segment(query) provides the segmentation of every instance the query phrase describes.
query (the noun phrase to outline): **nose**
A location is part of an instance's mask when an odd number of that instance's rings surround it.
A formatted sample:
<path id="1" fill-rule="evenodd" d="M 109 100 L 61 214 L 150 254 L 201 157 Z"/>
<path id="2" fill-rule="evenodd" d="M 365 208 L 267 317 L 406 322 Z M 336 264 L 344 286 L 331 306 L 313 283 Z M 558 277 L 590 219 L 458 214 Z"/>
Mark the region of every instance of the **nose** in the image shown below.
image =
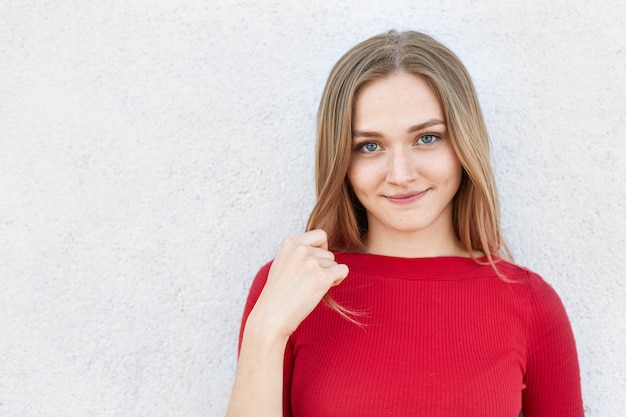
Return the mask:
<path id="1" fill-rule="evenodd" d="M 387 172 L 387 182 L 398 185 L 402 185 L 412 182 L 417 176 L 417 166 L 415 158 L 416 157 L 410 149 L 399 149 L 389 153 Z"/>

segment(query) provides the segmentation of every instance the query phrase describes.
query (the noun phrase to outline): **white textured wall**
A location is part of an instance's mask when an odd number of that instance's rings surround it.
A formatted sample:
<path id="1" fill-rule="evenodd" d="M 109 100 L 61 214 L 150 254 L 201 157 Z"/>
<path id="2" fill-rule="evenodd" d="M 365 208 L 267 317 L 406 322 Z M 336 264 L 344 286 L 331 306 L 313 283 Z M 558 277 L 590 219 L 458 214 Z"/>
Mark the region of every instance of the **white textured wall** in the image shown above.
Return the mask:
<path id="1" fill-rule="evenodd" d="M 238 326 L 245 295 L 255 271 L 272 256 L 282 238 L 302 230 L 313 201 L 314 118 L 325 77 L 340 55 L 359 40 L 392 28 L 426 30 L 460 54 L 475 79 L 491 132 L 502 199 L 504 228 L 517 261 L 538 271 L 558 290 L 569 312 L 578 343 L 587 416 L 618 417 L 626 412 L 626 45 L 626 4 L 620 0 L 588 1 L 415 0 L 395 1 L 359 0 L 323 2 L 270 1 L 0 1 L 0 416 L 218 416 L 224 414 L 234 373 Z"/>

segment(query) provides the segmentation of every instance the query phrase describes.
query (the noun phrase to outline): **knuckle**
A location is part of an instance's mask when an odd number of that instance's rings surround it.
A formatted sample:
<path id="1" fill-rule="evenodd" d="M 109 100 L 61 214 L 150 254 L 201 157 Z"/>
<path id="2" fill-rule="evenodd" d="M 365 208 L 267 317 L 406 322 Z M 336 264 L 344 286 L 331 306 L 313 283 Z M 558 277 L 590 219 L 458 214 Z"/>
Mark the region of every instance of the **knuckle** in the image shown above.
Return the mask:
<path id="1" fill-rule="evenodd" d="M 294 252 L 298 255 L 303 256 L 305 256 L 309 254 L 309 247 L 305 245 L 298 245 L 294 248 Z"/>
<path id="2" fill-rule="evenodd" d="M 296 238 L 297 237 L 292 236 L 287 238 L 283 241 L 283 245 L 286 246 L 292 246 L 295 244 Z"/>
<path id="3" fill-rule="evenodd" d="M 282 251 L 283 250 L 293 250 L 293 249 L 298 247 L 299 246 L 299 242 L 297 236 L 293 236 L 284 240 L 281 246 Z"/>
<path id="4" fill-rule="evenodd" d="M 306 257 L 304 261 L 305 265 L 308 269 L 312 269 L 314 270 L 319 268 L 319 264 L 318 260 L 313 257 Z"/>
<path id="5" fill-rule="evenodd" d="M 319 289 L 323 289 L 327 288 L 329 283 L 328 274 L 326 273 L 322 270 L 317 270 L 313 276 L 314 279 L 313 279 L 315 287 Z"/>

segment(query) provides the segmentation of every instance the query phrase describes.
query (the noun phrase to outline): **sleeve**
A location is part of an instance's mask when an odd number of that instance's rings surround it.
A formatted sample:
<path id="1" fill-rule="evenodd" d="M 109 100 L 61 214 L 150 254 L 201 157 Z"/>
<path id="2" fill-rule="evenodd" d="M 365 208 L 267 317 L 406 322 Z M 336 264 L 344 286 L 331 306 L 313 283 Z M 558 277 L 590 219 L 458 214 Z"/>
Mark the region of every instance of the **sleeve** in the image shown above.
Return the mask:
<path id="1" fill-rule="evenodd" d="M 240 351 L 243 337 L 243 333 L 248 316 L 256 303 L 267 281 L 269 270 L 271 266 L 271 261 L 261 268 L 254 278 L 246 301 L 241 322 L 239 336 L 238 347 L 238 351 Z M 290 394 L 291 388 L 291 379 L 293 364 L 293 347 L 290 339 L 285 350 L 283 381 L 283 417 L 292 417 L 291 408 Z"/>
<path id="2" fill-rule="evenodd" d="M 533 290 L 532 306 L 528 338 L 525 388 L 522 395 L 524 417 L 584 417 L 581 389 L 579 364 L 572 329 L 563 304 L 554 289 L 536 275 L 531 279 Z"/>

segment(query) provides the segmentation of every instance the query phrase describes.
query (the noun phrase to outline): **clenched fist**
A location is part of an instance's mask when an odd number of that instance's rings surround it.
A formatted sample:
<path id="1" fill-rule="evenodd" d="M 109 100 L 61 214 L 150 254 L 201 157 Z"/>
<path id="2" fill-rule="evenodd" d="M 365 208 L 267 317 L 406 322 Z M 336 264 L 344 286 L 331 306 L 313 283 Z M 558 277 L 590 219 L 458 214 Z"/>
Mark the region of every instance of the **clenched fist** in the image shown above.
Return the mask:
<path id="1" fill-rule="evenodd" d="M 261 327 L 264 331 L 273 333 L 279 337 L 288 337 L 319 303 L 331 287 L 340 284 L 348 274 L 348 267 L 335 261 L 334 254 L 328 250 L 326 232 L 319 229 L 292 237 L 284 241 L 272 264 L 266 284 L 259 298 L 248 319 L 249 325 L 252 320 L 255 325 Z"/>

